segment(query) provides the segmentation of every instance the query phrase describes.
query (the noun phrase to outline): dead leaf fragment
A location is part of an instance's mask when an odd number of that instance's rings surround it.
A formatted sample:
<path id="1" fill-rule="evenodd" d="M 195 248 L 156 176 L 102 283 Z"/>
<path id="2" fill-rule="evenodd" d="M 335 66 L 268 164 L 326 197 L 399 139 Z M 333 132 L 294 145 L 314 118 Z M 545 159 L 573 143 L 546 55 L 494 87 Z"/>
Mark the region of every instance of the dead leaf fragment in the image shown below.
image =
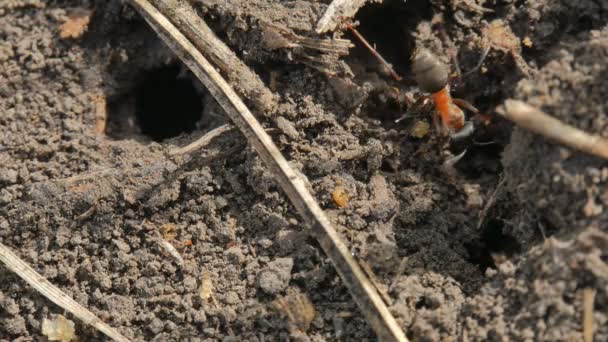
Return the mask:
<path id="1" fill-rule="evenodd" d="M 492 47 L 492 48 L 506 52 L 519 53 L 521 49 L 521 41 L 513 32 L 508 24 L 501 20 L 499 19 L 493 21 L 482 29 L 483 45 Z"/>
<path id="2" fill-rule="evenodd" d="M 200 290 L 199 291 L 199 295 L 202 300 L 206 301 L 212 296 L 213 290 L 213 283 L 210 277 L 208 272 L 204 271 L 203 274 L 203 278 L 201 282 Z"/>
<path id="3" fill-rule="evenodd" d="M 415 122 L 410 133 L 411 136 L 419 139 L 424 137 L 428 134 L 430 130 L 430 126 L 428 122 L 423 120 Z"/>
<path id="4" fill-rule="evenodd" d="M 49 341 L 54 341 L 69 342 L 74 338 L 75 334 L 75 325 L 73 321 L 67 319 L 62 315 L 57 315 L 52 319 L 48 319 L 44 318 L 42 324 L 41 330 L 43 335 L 47 336 Z"/>
<path id="5" fill-rule="evenodd" d="M 302 293 L 298 293 L 296 294 L 289 295 L 277 299 L 272 302 L 273 307 L 280 313 L 285 316 L 286 316 L 292 328 L 305 333 L 309 328 L 311 323 L 315 317 L 316 313 L 315 309 L 308 296 Z"/>
<path id="6" fill-rule="evenodd" d="M 68 18 L 59 28 L 59 32 L 60 38 L 64 39 L 73 38 L 78 38 L 82 36 L 87 29 L 90 21 L 91 16 L 93 12 L 90 10 L 80 9 L 70 16 Z"/>

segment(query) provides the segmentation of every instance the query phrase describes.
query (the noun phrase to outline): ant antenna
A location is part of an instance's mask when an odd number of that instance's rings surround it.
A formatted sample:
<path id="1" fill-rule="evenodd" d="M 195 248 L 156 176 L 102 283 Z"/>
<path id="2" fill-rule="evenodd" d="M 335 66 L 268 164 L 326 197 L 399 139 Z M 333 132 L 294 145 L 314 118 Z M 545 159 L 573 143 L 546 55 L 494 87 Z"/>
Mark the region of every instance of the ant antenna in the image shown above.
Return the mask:
<path id="1" fill-rule="evenodd" d="M 398 81 L 401 81 L 402 79 L 393 69 L 391 65 L 376 51 L 358 31 L 357 29 L 353 27 L 350 23 L 344 22 L 345 26 L 360 40 L 378 61 L 386 67 L 393 78 Z"/>

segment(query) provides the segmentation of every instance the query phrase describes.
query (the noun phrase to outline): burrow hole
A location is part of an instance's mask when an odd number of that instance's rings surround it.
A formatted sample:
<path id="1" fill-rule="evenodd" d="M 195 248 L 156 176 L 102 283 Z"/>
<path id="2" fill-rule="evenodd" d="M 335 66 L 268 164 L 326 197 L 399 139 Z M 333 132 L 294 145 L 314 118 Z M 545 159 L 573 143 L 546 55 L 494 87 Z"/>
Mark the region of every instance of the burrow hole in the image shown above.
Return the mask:
<path id="1" fill-rule="evenodd" d="M 173 63 L 146 72 L 138 78 L 136 85 L 131 92 L 108 104 L 108 122 L 106 133 L 111 137 L 117 139 L 124 139 L 139 135 L 143 135 L 155 141 L 160 141 L 177 136 L 183 133 L 189 133 L 197 129 L 197 123 L 201 120 L 204 108 L 203 103 L 204 94 L 194 86 L 192 79 L 181 73 L 182 67 L 181 63 Z"/>
<path id="2" fill-rule="evenodd" d="M 500 220 L 490 219 L 485 225 L 479 239 L 468 244 L 464 244 L 469 254 L 469 261 L 478 266 L 481 271 L 485 272 L 487 268 L 497 268 L 494 259 L 494 255 L 503 255 L 507 257 L 511 257 L 521 252 L 521 246 L 515 238 L 506 234 L 503 232 L 504 222 Z"/>
<path id="3" fill-rule="evenodd" d="M 360 9 L 354 19 L 359 23 L 358 30 L 393 67 L 396 72 L 407 79 L 410 67 L 409 62 L 411 53 L 415 46 L 415 40 L 412 33 L 416 32 L 417 27 L 420 22 L 431 18 L 431 8 L 428 1 L 418 0 L 410 0 L 406 2 L 401 0 L 386 0 L 381 4 L 369 4 Z M 363 65 L 369 70 L 380 70 L 385 77 L 390 78 L 379 63 L 355 36 L 347 31 L 347 36 L 356 46 L 351 52 L 349 57 L 351 62 L 355 64 Z"/>
<path id="4" fill-rule="evenodd" d="M 418 0 L 385 0 L 381 4 L 373 3 L 368 4 L 360 9 L 354 19 L 358 24 L 357 29 L 360 33 L 392 67 L 396 73 L 402 77 L 402 83 L 394 80 L 385 66 L 379 62 L 357 37 L 351 31 L 346 31 L 345 37 L 352 41 L 355 46 L 345 59 L 354 72 L 360 79 L 356 80 L 359 84 L 371 79 L 375 79 L 377 74 L 386 83 L 387 87 L 380 86 L 379 82 L 374 82 L 375 86 L 365 104 L 366 112 L 375 119 L 379 119 L 386 128 L 395 127 L 394 120 L 402 115 L 401 109 L 402 104 L 393 92 L 387 90 L 415 84 L 410 68 L 410 58 L 416 44 L 414 35 L 420 22 L 431 20 L 431 8 L 428 1 Z"/>

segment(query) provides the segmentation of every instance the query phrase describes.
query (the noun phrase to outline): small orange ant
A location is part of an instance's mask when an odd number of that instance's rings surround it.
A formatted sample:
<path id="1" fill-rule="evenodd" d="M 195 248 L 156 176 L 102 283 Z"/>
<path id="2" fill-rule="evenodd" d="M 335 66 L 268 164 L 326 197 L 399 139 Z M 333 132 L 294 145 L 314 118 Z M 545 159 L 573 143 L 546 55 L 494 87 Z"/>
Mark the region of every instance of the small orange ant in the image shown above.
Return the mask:
<path id="1" fill-rule="evenodd" d="M 470 111 L 478 118 L 487 123 L 489 119 L 470 103 L 462 99 L 453 98 L 450 93 L 449 84 L 449 71 L 447 66 L 439 60 L 437 56 L 425 49 L 418 49 L 414 51 L 412 59 L 412 70 L 419 88 L 424 92 L 432 94 L 435 106 L 435 111 L 439 116 L 443 124 L 443 131 L 448 134 L 454 140 L 461 140 L 471 135 L 474 130 L 474 125 L 472 121 L 466 121 L 463 109 Z"/>
<path id="2" fill-rule="evenodd" d="M 461 140 L 471 135 L 475 129 L 472 121 L 466 121 L 463 109 L 470 111 L 484 120 L 487 120 L 473 105 L 464 100 L 460 99 L 452 98 L 449 87 L 449 70 L 448 66 L 440 61 L 439 58 L 426 49 L 422 48 L 415 50 L 411 59 L 412 71 L 418 86 L 423 92 L 432 94 L 434 102 L 435 112 L 442 122 L 442 132 L 448 135 L 454 140 Z M 380 55 L 350 23 L 345 22 L 345 26 L 359 39 L 384 66 L 388 69 L 390 74 L 399 82 L 401 79 L 387 62 Z M 437 117 L 434 116 L 437 128 Z"/>
<path id="3" fill-rule="evenodd" d="M 463 129 L 465 122 L 465 117 L 464 113 L 459 107 L 455 105 L 450 94 L 448 82 L 449 76 L 449 72 L 447 66 L 440 62 L 438 58 L 425 49 L 419 49 L 414 52 L 412 60 L 412 70 L 419 88 L 424 92 L 432 94 L 435 104 L 435 109 L 441 118 L 445 130 L 450 133 L 456 133 Z"/>

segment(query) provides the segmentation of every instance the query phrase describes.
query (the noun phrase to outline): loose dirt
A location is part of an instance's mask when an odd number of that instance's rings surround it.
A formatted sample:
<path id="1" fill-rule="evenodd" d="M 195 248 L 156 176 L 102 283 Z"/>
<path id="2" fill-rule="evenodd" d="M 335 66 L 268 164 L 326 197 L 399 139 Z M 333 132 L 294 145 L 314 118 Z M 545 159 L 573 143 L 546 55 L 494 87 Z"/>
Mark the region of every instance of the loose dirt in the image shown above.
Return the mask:
<path id="1" fill-rule="evenodd" d="M 608 163 L 558 146 L 491 116 L 507 97 L 523 100 L 578 128 L 608 137 L 608 5 L 607 1 L 391 0 L 366 5 L 358 13 L 359 28 L 403 77 L 402 83 L 394 80 L 348 32 L 335 34 L 356 44 L 347 57 L 322 56 L 305 48 L 278 48 L 267 41 L 269 24 L 278 25 L 301 36 L 315 38 L 314 27 L 330 1 L 194 0 L 192 4 L 214 30 L 280 99 L 277 113 L 255 113 L 293 166 L 307 176 L 315 196 L 358 259 L 369 266 L 400 324 L 413 341 L 583 340 L 583 290 L 595 289 L 594 321 L 596 341 L 608 341 Z M 50 281 L 132 340 L 175 341 L 374 340 L 373 334 L 333 268 L 259 158 L 237 131 L 228 132 L 191 157 L 167 157 L 167 150 L 184 145 L 227 121 L 220 107 L 131 7 L 120 1 L 3 0 L 0 7 L 0 239 Z M 446 151 L 428 113 L 401 101 L 421 98 L 409 69 L 409 57 L 416 46 L 425 46 L 463 73 L 452 85 L 455 96 L 464 98 L 492 117 L 490 125 L 477 128 L 474 144 Z M 64 312 L 3 267 L 0 273 L 0 341 L 41 340 L 42 319 Z M 275 300 L 306 293 L 317 313 L 308 325 L 290 321 Z M 76 320 L 76 333 L 81 341 L 104 340 L 104 336 Z M 182 265 L 163 248 L 162 239 L 172 243 L 185 261 Z M 449 169 L 443 162 L 466 147 L 465 157 Z M 308 317 L 307 306 L 296 300 L 295 317 Z M 480 69 L 466 74 L 476 66 L 485 47 L 490 51 Z M 406 112 L 412 116 L 395 125 L 394 120 Z M 430 124 L 430 132 L 419 131 L 422 120 Z"/>

